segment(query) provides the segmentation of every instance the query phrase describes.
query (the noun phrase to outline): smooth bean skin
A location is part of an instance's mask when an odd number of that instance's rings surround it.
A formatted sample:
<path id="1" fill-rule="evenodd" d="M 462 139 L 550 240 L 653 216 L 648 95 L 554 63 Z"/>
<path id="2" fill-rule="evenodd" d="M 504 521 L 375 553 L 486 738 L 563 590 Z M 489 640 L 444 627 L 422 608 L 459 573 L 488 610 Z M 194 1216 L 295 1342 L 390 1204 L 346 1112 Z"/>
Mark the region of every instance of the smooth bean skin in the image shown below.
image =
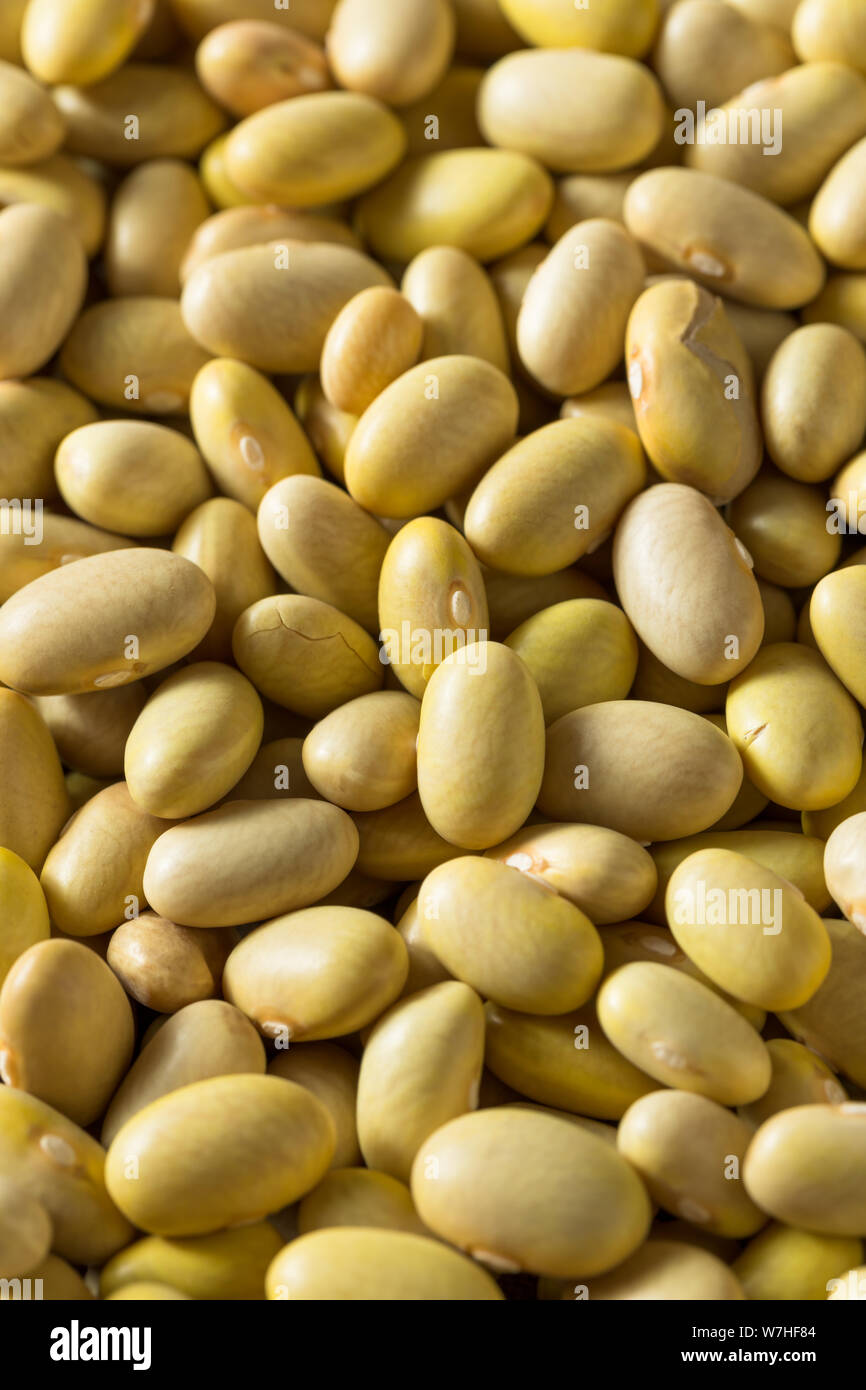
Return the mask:
<path id="1" fill-rule="evenodd" d="M 749 665 L 763 638 L 764 616 L 760 594 L 742 546 L 704 495 L 681 484 L 662 484 L 649 488 L 631 501 L 622 516 L 614 538 L 614 574 L 620 602 L 638 634 L 664 665 L 687 680 L 709 685 L 726 681 Z"/>
<path id="2" fill-rule="evenodd" d="M 103 529 L 135 537 L 158 537 L 175 532 L 189 513 L 210 497 L 213 488 L 203 461 L 195 447 L 179 432 L 151 422 L 131 420 L 103 420 L 70 432 L 61 443 L 54 462 L 57 483 L 65 502 L 83 519 Z"/>
<path id="3" fill-rule="evenodd" d="M 758 80 L 781 73 L 794 65 L 794 54 L 788 36 L 772 25 L 750 16 L 729 4 L 719 11 L 712 0 L 687 0 L 676 14 L 665 13 L 653 54 L 653 64 L 674 108 L 695 107 L 697 100 L 703 99 L 708 109 L 718 105 Z"/>
<path id="4" fill-rule="evenodd" d="M 591 995 L 601 974 L 603 954 L 599 935 L 586 915 L 543 883 L 494 860 L 467 855 L 437 867 L 425 878 L 418 893 L 418 910 L 424 940 L 451 974 L 473 987 L 480 995 L 522 1012 L 546 1015 L 564 1013 L 584 1003 Z"/>
<path id="5" fill-rule="evenodd" d="M 53 923 L 69 936 L 90 937 L 112 929 L 137 912 L 143 896 L 143 871 L 151 847 L 169 824 L 141 808 L 133 801 L 125 782 L 116 782 L 94 795 L 68 823 L 44 860 L 41 881 Z"/>
<path id="6" fill-rule="evenodd" d="M 36 709 L 21 695 L 11 690 L 0 689 L 0 767 L 4 792 L 0 806 L 0 847 L 11 852 L 38 874 L 69 813 L 69 800 L 57 751 L 48 728 Z"/>
<path id="7" fill-rule="evenodd" d="M 364 1049 L 359 1076 L 357 1110 L 359 1143 L 367 1165 L 408 1183 L 416 1153 L 426 1137 L 441 1125 L 476 1106 L 484 1053 L 485 1018 L 481 1000 L 471 987 L 457 981 L 445 981 L 395 1003 L 375 1024 Z"/>
<path id="8" fill-rule="evenodd" d="M 816 4 L 814 0 L 802 0 L 794 12 L 791 35 L 795 50 L 801 61 L 824 59 L 836 59 L 866 72 L 866 25 L 859 7 L 850 7 L 841 0 L 831 0 L 824 4 Z"/>
<path id="9" fill-rule="evenodd" d="M 413 697 L 401 691 L 379 691 L 342 705 L 316 724 L 304 742 L 303 759 L 304 770 L 319 793 L 332 803 L 351 811 L 375 811 L 394 804 L 412 794 L 417 786 L 416 746 L 421 708 Z"/>
<path id="10" fill-rule="evenodd" d="M 105 234 L 108 199 L 105 190 L 98 180 L 67 155 L 58 153 L 36 163 L 23 166 L 0 166 L 0 198 L 5 205 L 21 202 L 41 203 L 63 215 L 74 225 L 88 258 L 95 255 L 102 246 Z"/>
<path id="11" fill-rule="evenodd" d="M 510 634 L 504 643 L 524 661 L 539 689 L 546 724 L 550 724 L 571 710 L 609 698 L 618 699 L 627 697 L 636 673 L 638 657 L 637 643 L 629 621 L 614 604 L 592 599 L 575 599 L 551 606 L 528 619 Z M 577 650 L 580 654 L 580 664 L 574 660 Z"/>
<path id="12" fill-rule="evenodd" d="M 560 409 L 560 418 L 571 418 L 586 415 L 600 415 L 628 428 L 636 430 L 634 411 L 628 389 L 625 383 L 617 381 L 605 383 L 591 391 L 565 400 Z"/>
<path id="13" fill-rule="evenodd" d="M 143 1048 L 116 1091 L 104 1119 L 101 1132 L 101 1142 L 107 1149 L 123 1125 L 153 1101 L 190 1084 L 213 1077 L 240 1074 L 264 1074 L 266 1060 L 262 1042 L 252 1024 L 236 1009 L 222 1000 L 211 999 L 193 1003 L 175 1013 Z"/>
<path id="14" fill-rule="evenodd" d="M 858 564 L 841 568 L 826 576 L 815 586 L 808 608 L 812 630 L 821 653 L 837 677 L 860 703 L 866 695 L 866 681 L 863 674 L 863 655 L 866 650 L 866 627 L 862 615 L 864 597 L 866 593 L 866 572 Z M 835 799 L 840 802 L 853 789 L 849 785 L 845 792 Z"/>
<path id="15" fill-rule="evenodd" d="M 292 97 L 329 89 L 333 85 L 322 47 L 298 32 L 280 30 L 273 22 L 239 18 L 210 30 L 197 47 L 195 57 L 196 72 L 202 85 L 215 100 L 239 117 L 250 115 L 262 108 Z"/>
<path id="16" fill-rule="evenodd" d="M 770 1118 L 760 1127 L 751 1144 L 742 1173 L 751 1197 L 776 1220 L 827 1236 L 858 1237 L 866 1226 L 866 1189 L 863 1178 L 863 1149 L 866 1144 L 866 1105 L 849 1101 L 839 1105 L 810 1105 L 794 1107 Z"/>
<path id="17" fill-rule="evenodd" d="M 652 962 L 632 962 L 609 975 L 599 993 L 597 1005 L 601 1024 L 613 1045 L 644 1072 L 675 1089 L 697 1093 L 726 1106 L 745 1105 L 761 1096 L 769 1084 L 771 1072 L 770 1053 L 753 1028 L 714 992 L 686 974 Z"/>
<path id="18" fill-rule="evenodd" d="M 105 252 L 106 275 L 111 293 L 116 296 L 150 295 L 172 297 L 178 295 L 180 265 L 190 238 L 209 215 L 210 207 L 200 180 L 193 170 L 181 160 L 152 160 L 129 173 L 115 195 L 108 224 Z"/>
<path id="19" fill-rule="evenodd" d="M 233 944 L 231 933 L 217 930 L 204 931 L 180 926 L 151 912 L 144 912 L 132 920 L 122 922 L 113 932 L 109 941 L 106 959 L 130 996 L 147 1007 L 161 1013 L 174 1013 L 195 1002 L 211 998 L 219 993 L 223 967 Z"/>
<path id="20" fill-rule="evenodd" d="M 276 918 L 247 936 L 231 953 L 224 974 L 224 994 L 255 1022 L 265 1037 L 314 1041 L 350 1034 L 372 1022 L 398 995 L 405 980 L 407 965 L 405 945 L 393 928 L 378 915 L 352 907 L 322 906 Z"/>
<path id="21" fill-rule="evenodd" d="M 437 833 L 426 818 L 419 795 L 415 794 L 378 812 L 356 813 L 354 819 L 360 838 L 357 866 L 360 871 L 386 880 L 399 882 L 422 877 L 436 866 L 459 856 L 460 850 Z"/>
<path id="22" fill-rule="evenodd" d="M 268 1265 L 284 1243 L 270 1222 L 263 1221 L 202 1236 L 180 1238 L 149 1236 L 137 1239 L 110 1259 L 100 1271 L 100 1294 L 105 1299 L 121 1294 L 126 1289 L 155 1280 L 195 1300 L 264 1300 L 264 1276 Z"/>
<path id="23" fill-rule="evenodd" d="M 406 1184 L 386 1173 L 368 1168 L 355 1167 L 331 1170 L 317 1187 L 300 1202 L 298 1209 L 298 1229 L 301 1236 L 316 1230 L 338 1227 L 358 1227 L 400 1231 L 421 1236 L 429 1236 L 430 1232 L 419 1219 L 413 1205 L 410 1191 Z"/>
<path id="24" fill-rule="evenodd" d="M 653 285 L 638 298 L 629 318 L 626 340 L 626 365 L 638 432 L 651 462 L 667 481 L 689 485 L 707 493 L 714 502 L 729 500 L 751 481 L 760 465 L 760 435 L 753 393 L 753 375 L 749 359 L 719 299 L 691 281 L 671 279 Z"/>
<path id="25" fill-rule="evenodd" d="M 357 833 L 346 812 L 322 802 L 299 798 L 282 801 L 232 801 L 163 832 L 148 853 L 144 874 L 144 894 L 154 911 L 183 926 L 218 927 L 247 924 L 315 902 L 340 883 L 352 867 L 359 847 Z"/>
<path id="26" fill-rule="evenodd" d="M 240 615 L 233 630 L 232 645 L 235 662 L 262 695 L 308 719 L 319 719 L 348 700 L 380 689 L 385 678 L 376 643 L 359 624 L 330 604 L 307 596 L 278 594 L 253 604 Z"/>
<path id="27" fill-rule="evenodd" d="M 789 476 L 809 484 L 827 479 L 856 451 L 866 430 L 866 353 L 853 334 L 835 324 L 806 324 L 787 337 L 773 355 L 763 381 L 761 401 L 763 430 L 768 450 L 777 466 Z"/>
<path id="28" fill-rule="evenodd" d="M 380 570 L 391 539 L 387 530 L 335 485 L 322 479 L 299 474 L 276 482 L 262 498 L 257 515 L 258 536 L 266 556 L 293 590 L 331 604 L 373 633 L 377 628 L 377 600 Z"/>
<path id="29" fill-rule="evenodd" d="M 427 360 L 452 353 L 459 353 L 482 358 L 503 371 L 508 371 L 508 349 L 501 311 L 490 278 L 474 258 L 460 248 L 451 246 L 433 246 L 417 255 L 407 267 L 401 283 L 401 291 L 420 317 L 423 334 L 420 357 Z"/>
<path id="30" fill-rule="evenodd" d="M 173 552 L 194 563 L 206 574 L 213 587 L 216 600 L 216 611 L 210 627 L 191 655 L 202 661 L 229 661 L 232 654 L 231 640 L 235 624 L 241 613 L 258 601 L 271 595 L 277 587 L 276 576 L 259 543 L 256 523 L 248 508 L 231 497 L 210 498 L 190 512 L 175 534 L 172 544 Z"/>
<path id="31" fill-rule="evenodd" d="M 627 171 L 622 173 L 578 174 L 566 175 L 557 180 L 553 206 L 544 230 L 546 238 L 553 244 L 570 228 L 579 222 L 591 217 L 600 217 L 623 223 L 623 199 L 632 177 Z"/>
<path id="32" fill-rule="evenodd" d="M 5 60 L 5 55 L 0 63 L 0 92 L 4 112 L 0 118 L 0 163 L 11 166 L 31 164 L 54 154 L 63 142 L 64 126 L 59 113 L 38 81 L 34 81 L 28 72 Z"/>
<path id="33" fill-rule="evenodd" d="M 403 911 L 400 903 L 395 914 L 395 925 L 406 946 L 409 960 L 409 970 L 401 997 L 405 997 L 428 987 L 453 978 L 450 973 L 441 963 L 425 940 L 422 920 L 418 911 L 417 897 L 413 897 Z"/>
<path id="34" fill-rule="evenodd" d="M 832 806 L 850 793 L 860 776 L 863 729 L 857 705 L 818 653 L 796 643 L 778 643 L 762 648 L 746 671 L 734 679 L 729 689 L 725 711 L 729 734 L 740 754 L 746 774 L 757 788 L 771 799 L 797 810 L 812 810 Z"/>
<path id="35" fill-rule="evenodd" d="M 319 476 L 320 469 L 310 443 L 287 403 L 270 382 L 249 364 L 229 358 L 218 358 L 206 364 L 193 379 L 190 395 L 190 418 L 196 441 L 221 491 L 255 512 L 268 490 L 282 478 L 296 474 Z"/>
<path id="36" fill-rule="evenodd" d="M 695 852 L 679 865 L 670 878 L 665 899 L 669 925 L 678 944 L 713 982 L 739 999 L 773 1011 L 796 1008 L 811 999 L 828 973 L 831 956 L 830 940 L 821 919 L 792 885 L 759 863 L 729 849 L 708 849 Z"/>
<path id="37" fill-rule="evenodd" d="M 322 350 L 320 377 L 325 395 L 337 409 L 359 416 L 390 383 L 416 363 L 420 353 L 423 330 L 419 317 L 410 303 L 395 289 L 379 286 L 362 291 L 345 305 L 329 328 Z"/>
<path id="38" fill-rule="evenodd" d="M 120 1208 L 141 1229 L 160 1236 L 204 1235 L 241 1222 L 258 1220 L 303 1195 L 324 1175 L 334 1150 L 334 1126 L 326 1110 L 311 1093 L 278 1077 L 246 1075 L 212 1077 L 184 1086 L 148 1104 L 124 1124 L 113 1139 L 106 1158 L 106 1186 Z"/>
<path id="39" fill-rule="evenodd" d="M 411 368 L 384 389 L 363 414 L 349 440 L 345 461 L 345 478 L 349 493 L 361 506 L 380 515 L 403 519 L 436 509 L 446 499 L 475 481 L 512 440 L 517 426 L 517 398 L 509 379 L 489 363 L 462 354 L 433 359 Z M 420 453 L 428 460 L 422 473 L 411 462 Z"/>
<path id="40" fill-rule="evenodd" d="M 781 112 L 781 120 L 774 117 L 774 124 L 784 129 L 784 144 L 774 157 L 763 158 L 763 142 L 723 144 L 694 143 L 686 146 L 685 164 L 745 186 L 786 207 L 812 195 L 838 158 L 866 132 L 866 81 L 862 75 L 841 62 L 816 61 L 795 66 L 778 76 L 766 78 L 731 98 L 721 108 L 725 122 L 743 117 L 732 113 L 767 109 Z M 780 129 L 769 132 L 779 142 Z"/>
<path id="41" fill-rule="evenodd" d="M 357 423 L 357 417 L 335 409 L 324 395 L 317 375 L 307 375 L 302 380 L 295 393 L 294 404 L 298 417 L 316 452 L 330 474 L 340 482 L 344 482 L 344 461 L 349 439 Z"/>
<path id="42" fill-rule="evenodd" d="M 762 1096 L 750 1104 L 738 1107 L 738 1116 L 756 1129 L 774 1115 L 799 1105 L 815 1103 L 838 1104 L 848 1100 L 847 1092 L 828 1065 L 810 1049 L 790 1038 L 770 1038 L 766 1044 L 772 1067 L 770 1084 Z"/>
<path id="43" fill-rule="evenodd" d="M 296 208 L 313 207 L 353 196 L 380 182 L 399 162 L 405 150 L 405 134 L 396 116 L 374 97 L 353 92 L 337 91 L 299 96 L 269 106 L 241 121 L 228 136 L 225 148 L 226 172 L 242 191 L 260 201 Z"/>
<path id="44" fill-rule="evenodd" d="M 559 572 L 604 541 L 628 501 L 638 492 L 645 480 L 645 462 L 634 432 L 605 419 L 560 419 L 528 435 L 501 456 L 483 476 L 469 499 L 465 519 L 466 536 L 480 561 L 500 571 L 533 576 Z"/>
<path id="45" fill-rule="evenodd" d="M 771 582 L 787 587 L 810 586 L 835 566 L 840 554 L 840 538 L 835 527 L 830 524 L 823 490 L 785 476 L 766 466 L 750 485 L 733 500 L 728 511 L 729 523 L 750 554 L 757 574 Z"/>
<path id="46" fill-rule="evenodd" d="M 640 57 L 650 44 L 656 25 L 659 7 L 656 0 L 617 0 L 602 11 L 575 9 L 557 4 L 557 0 L 502 0 L 500 7 L 505 16 L 527 42 L 540 47 L 575 47 Z"/>
<path id="47" fill-rule="evenodd" d="M 48 726 L 62 761 L 66 766 L 96 778 L 117 778 L 122 775 L 124 747 L 129 734 L 145 703 L 147 693 L 140 681 L 130 685 L 88 693 L 86 699 L 79 695 L 33 696 L 35 705 Z"/>
<path id="48" fill-rule="evenodd" d="M 386 0 L 342 0 L 335 11 L 326 39 L 329 62 L 340 86 L 376 97 L 392 106 L 405 106 L 429 93 L 442 77 L 449 63 L 454 45 L 455 23 L 453 11 L 445 0 L 407 0 L 397 15 Z"/>
<path id="49" fill-rule="evenodd" d="M 101 1114 L 131 1060 L 134 1037 L 133 1015 L 127 998 L 115 975 L 96 954 L 75 941 L 41 941 L 20 955 L 7 974 L 0 993 L 0 1074 L 6 1084 L 27 1091 L 83 1126 L 91 1123 Z M 51 1019 L 50 1035 L 43 1026 L 46 1017 Z"/>
<path id="50" fill-rule="evenodd" d="M 187 330 L 207 355 L 238 359 L 261 371 L 271 373 L 298 373 L 316 370 L 327 331 L 335 315 L 355 294 L 371 286 L 391 284 L 389 275 L 383 268 L 354 248 L 331 243 L 279 242 L 243 246 L 206 259 L 188 276 L 181 295 L 180 312 Z"/>
<path id="51" fill-rule="evenodd" d="M 828 1290 L 839 1275 L 862 1257 L 862 1242 L 854 1238 L 822 1235 L 788 1226 L 772 1223 L 749 1242 L 732 1266 L 732 1273 L 740 1280 L 746 1297 L 752 1301 L 792 1300 L 805 1301 L 824 1301 L 828 1296 Z"/>
<path id="52" fill-rule="evenodd" d="M 4 1179 L 0 1184 L 0 1277 L 13 1278 L 27 1274 L 49 1254 L 52 1238 L 52 1224 L 46 1210 L 34 1196 L 25 1192 L 13 1182 Z"/>
<path id="53" fill-rule="evenodd" d="M 758 1031 L 763 1030 L 767 1017 L 766 1010 L 748 1003 L 728 993 L 705 974 L 678 945 L 672 933 L 664 926 L 651 925 L 648 921 L 635 920 L 614 925 L 603 934 L 604 958 L 604 977 L 621 966 L 636 961 L 661 962 L 688 975 L 712 990 L 728 1003 Z"/>
<path id="54" fill-rule="evenodd" d="M 663 100 L 660 87 L 650 71 L 628 58 L 580 49 L 551 48 L 523 50 L 504 57 L 490 68 L 479 89 L 478 121 L 487 142 L 529 155 L 556 172 L 606 172 L 625 168 L 642 160 L 657 144 L 663 128 Z"/>
<path id="55" fill-rule="evenodd" d="M 87 1132 L 55 1109 L 25 1091 L 0 1085 L 0 1157 L 5 1175 L 21 1189 L 25 1197 L 37 1200 L 49 1215 L 53 1227 L 52 1246 L 56 1253 L 78 1265 L 101 1264 L 132 1239 L 134 1230 L 109 1197 L 104 1180 L 105 1151 Z"/>
<path id="56" fill-rule="evenodd" d="M 186 70 L 165 64 L 129 62 L 90 87 L 63 84 L 54 89 L 53 97 L 67 126 L 66 148 L 69 152 L 125 168 L 153 158 L 166 157 L 193 158 L 224 126 L 223 114 Z M 128 113 L 137 116 L 137 138 L 129 138 Z"/>
<path id="57" fill-rule="evenodd" d="M 832 168 L 812 201 L 809 214 L 809 233 L 821 252 L 835 265 L 854 271 L 866 269 L 866 234 L 863 227 L 864 189 L 866 185 L 866 137 L 853 145 Z"/>
<path id="58" fill-rule="evenodd" d="M 824 925 L 833 947 L 830 968 L 821 986 L 803 1006 L 780 1013 L 780 1020 L 793 1036 L 824 1059 L 832 1068 L 862 1087 L 866 1084 L 866 1030 L 858 1001 L 866 968 L 866 937 L 848 920 L 824 918 Z"/>
<path id="59" fill-rule="evenodd" d="M 843 821 L 835 828 L 827 841 L 824 854 L 824 866 L 829 890 L 847 918 L 866 936 L 866 874 L 864 870 L 864 849 L 866 845 L 866 814 L 862 812 Z"/>
<path id="60" fill-rule="evenodd" d="M 268 1063 L 268 1073 L 293 1082 L 311 1091 L 329 1111 L 335 1127 L 336 1143 L 330 1170 L 352 1168 L 361 1161 L 356 1120 L 356 1105 L 359 1069 L 359 1062 L 344 1048 L 330 1042 L 296 1043 L 279 1053 Z"/>
<path id="61" fill-rule="evenodd" d="M 403 1231 L 341 1228 L 315 1230 L 291 1242 L 273 1259 L 266 1276 L 267 1298 L 273 1301 L 500 1301 L 503 1297 L 493 1279 L 475 1264 L 444 1245 L 426 1237 Z"/>
<path id="62" fill-rule="evenodd" d="M 634 1102 L 618 1126 L 617 1150 L 636 1169 L 646 1184 L 651 1197 L 673 1215 L 677 1215 L 716 1235 L 739 1238 L 751 1236 L 765 1224 L 766 1216 L 746 1190 L 740 1173 L 752 1133 L 747 1126 L 727 1109 L 706 1097 L 678 1090 L 658 1090 Z M 740 1166 L 728 1177 L 732 1157 Z"/>
<path id="63" fill-rule="evenodd" d="M 29 947 L 48 939 L 50 928 L 47 906 L 38 879 L 29 865 L 9 848 L 0 847 L 0 986 L 14 963 Z"/>
<path id="64" fill-rule="evenodd" d="M 42 576 L 13 595 L 4 605 L 0 617 L 0 678 L 31 694 L 71 694 L 125 684 L 167 666 L 189 652 L 209 629 L 215 610 L 215 595 L 209 581 L 199 568 L 180 557 L 152 549 L 138 548 L 91 556 Z M 85 629 L 76 619 L 84 607 L 90 620 Z"/>
<path id="65" fill-rule="evenodd" d="M 632 1300 L 675 1301 L 743 1301 L 746 1295 L 734 1272 L 707 1250 L 686 1242 L 651 1238 L 632 1256 L 615 1270 L 600 1278 L 592 1280 L 585 1295 L 594 1301 L 628 1301 Z M 666 1223 L 658 1229 L 661 1236 L 668 1230 Z M 573 1296 L 566 1292 L 561 1295 L 562 1299 Z"/>
<path id="66" fill-rule="evenodd" d="M 607 1143 L 567 1120 L 517 1107 L 498 1107 L 455 1118 L 427 1138 L 413 1164 L 412 1193 L 419 1215 L 436 1233 L 498 1271 L 528 1270 L 536 1273 L 566 1276 L 578 1269 L 586 1275 L 598 1274 L 622 1261 L 641 1244 L 650 1223 L 650 1209 L 646 1191 L 633 1171 Z M 524 1176 L 538 1165 L 545 1170 L 545 1187 L 526 1188 Z"/>
<path id="67" fill-rule="evenodd" d="M 281 26 L 299 31 L 309 38 L 322 41 L 337 0 L 292 0 L 292 10 L 276 9 L 270 0 L 245 0 L 244 9 L 249 18 L 268 19 Z M 200 39 L 218 25 L 236 17 L 237 5 L 236 0 L 174 0 L 172 10 L 183 30 L 196 40 Z"/>
<path id="68" fill-rule="evenodd" d="M 552 181 L 539 163 L 518 151 L 481 148 L 449 150 L 407 159 L 393 175 L 358 201 L 355 228 L 380 258 L 405 264 L 429 247 L 441 245 L 457 246 L 485 263 L 518 249 L 540 229 L 548 214 L 553 194 Z"/>
<path id="69" fill-rule="evenodd" d="M 658 1088 L 656 1081 L 635 1066 L 612 1045 L 601 1028 L 592 1005 L 555 1017 L 527 1014 L 489 1002 L 486 1006 L 487 1022 L 486 1062 L 496 1078 L 537 1102 L 580 1117 L 591 1116 L 598 1120 L 619 1120 L 635 1100 Z"/>
<path id="70" fill-rule="evenodd" d="M 237 186 L 227 173 L 225 159 L 228 134 L 223 132 L 210 141 L 200 155 L 198 166 L 198 174 L 208 198 L 212 205 L 221 210 L 232 209 L 244 206 L 252 197 Z"/>
<path id="71" fill-rule="evenodd" d="M 742 763 L 731 740 L 695 713 L 648 701 L 611 700 L 571 712 L 555 722 L 548 731 L 545 771 L 538 800 L 539 810 L 549 818 L 606 826 L 642 843 L 680 838 L 711 826 L 731 805 L 742 781 Z"/>
<path id="72" fill-rule="evenodd" d="M 85 87 L 97 82 L 117 69 L 127 58 L 152 19 L 155 6 L 153 0 L 91 0 L 77 7 L 74 16 L 65 5 L 54 0 L 35 0 L 26 8 L 21 33 L 22 55 L 27 66 L 44 84 L 72 83 Z"/>
<path id="73" fill-rule="evenodd" d="M 523 828 L 501 844 L 486 851 L 486 857 L 498 860 L 550 886 L 580 909 L 597 925 L 623 921 L 639 914 L 646 906 L 655 890 L 656 875 L 648 851 L 627 837 L 599 826 L 543 824 Z"/>
<path id="74" fill-rule="evenodd" d="M 509 648 L 493 642 L 478 642 L 457 649 L 438 666 L 429 680 L 422 700 L 417 749 L 418 789 L 424 811 L 434 829 L 446 840 L 465 849 L 483 849 L 500 842 L 523 825 L 537 797 L 544 766 L 544 719 L 539 692 L 526 666 Z M 523 750 L 518 766 L 510 755 L 510 750 L 518 746 Z"/>
<path id="75" fill-rule="evenodd" d="M 86 286 L 86 259 L 79 237 L 67 218 L 48 206 L 27 202 L 5 207 L 0 213 L 0 324 L 0 380 L 26 377 L 39 370 L 62 344 L 80 309 Z"/>
<path id="76" fill-rule="evenodd" d="M 717 828 L 677 841 L 671 841 L 652 848 L 651 855 L 657 871 L 658 887 L 654 898 L 645 911 L 646 920 L 665 923 L 665 894 L 672 872 L 692 853 L 706 849 L 730 849 L 756 861 L 792 884 L 819 914 L 829 907 L 829 893 L 823 870 L 824 844 L 814 836 L 745 826 L 741 829 L 722 830 Z"/>
<path id="77" fill-rule="evenodd" d="M 420 700 L 437 665 L 463 643 L 485 640 L 489 619 L 485 582 L 473 551 L 457 529 L 439 518 L 426 516 L 411 520 L 392 537 L 382 562 L 378 588 L 378 614 L 383 653 L 401 684 Z"/>
<path id="78" fill-rule="evenodd" d="M 86 308 L 72 328 L 61 350 L 61 366 L 66 377 L 81 391 L 102 405 L 136 414 L 177 415 L 186 413 L 193 378 L 210 356 L 189 335 L 175 299 L 150 296 L 133 296 L 99 302 Z"/>
<path id="79" fill-rule="evenodd" d="M 224 252 L 245 246 L 292 241 L 328 241 L 359 249 L 360 243 L 352 230 L 334 218 L 320 213 L 285 209 L 270 205 L 247 203 L 235 207 L 225 208 L 209 216 L 191 236 L 180 266 L 180 280 L 182 285 L 202 262 Z"/>
<path id="80" fill-rule="evenodd" d="M 0 490 L 6 498 L 41 497 L 45 502 L 56 497 L 57 489 L 54 474 L 54 458 L 57 447 L 68 434 L 81 426 L 93 423 L 97 417 L 95 409 L 83 396 L 65 384 L 46 377 L 32 377 L 25 381 L 0 381 L 0 447 L 3 453 L 0 468 Z"/>
<path id="81" fill-rule="evenodd" d="M 129 792 L 136 804 L 151 814 L 168 819 L 183 819 L 205 810 L 227 793 L 247 770 L 261 742 L 264 720 L 261 702 L 253 686 L 234 668 L 215 662 L 197 662 L 173 674 L 154 691 L 131 730 L 126 743 L 124 769 Z"/>
<path id="82" fill-rule="evenodd" d="M 697 279 L 705 287 L 744 304 L 779 310 L 796 308 L 814 298 L 823 287 L 824 273 L 821 259 L 802 227 L 773 203 L 746 188 L 696 169 L 664 168 L 645 171 L 630 183 L 624 197 L 623 218 L 628 229 L 642 247 L 663 259 L 667 264 Z M 698 5 L 709 11 L 709 0 L 685 0 L 689 8 Z"/>
<path id="83" fill-rule="evenodd" d="M 560 396 L 576 395 L 597 387 L 614 370 L 621 358 L 623 337 L 630 310 L 643 289 L 645 265 L 637 243 L 620 224 L 600 217 L 579 222 L 565 231 L 532 275 L 517 316 L 517 344 L 522 364 L 544 389 Z"/>

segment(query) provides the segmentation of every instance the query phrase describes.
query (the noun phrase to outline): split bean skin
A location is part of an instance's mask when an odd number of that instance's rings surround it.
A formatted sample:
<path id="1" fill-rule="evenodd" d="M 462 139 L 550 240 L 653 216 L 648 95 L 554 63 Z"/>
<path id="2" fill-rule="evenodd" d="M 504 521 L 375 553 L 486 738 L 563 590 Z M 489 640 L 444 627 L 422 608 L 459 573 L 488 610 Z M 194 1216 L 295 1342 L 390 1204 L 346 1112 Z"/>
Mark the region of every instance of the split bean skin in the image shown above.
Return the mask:
<path id="1" fill-rule="evenodd" d="M 59 1302 L 835 1301 L 866 1296 L 866 172 L 866 0 L 0 0 L 0 1302 L 31 1286 Z"/>

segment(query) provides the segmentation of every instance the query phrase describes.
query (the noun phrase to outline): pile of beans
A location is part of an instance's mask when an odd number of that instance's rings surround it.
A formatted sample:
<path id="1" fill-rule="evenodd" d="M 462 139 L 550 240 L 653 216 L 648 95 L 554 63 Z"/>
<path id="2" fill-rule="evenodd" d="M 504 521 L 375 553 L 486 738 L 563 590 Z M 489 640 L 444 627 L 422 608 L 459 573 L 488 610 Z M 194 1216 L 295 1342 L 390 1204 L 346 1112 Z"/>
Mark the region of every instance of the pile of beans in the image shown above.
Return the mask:
<path id="1" fill-rule="evenodd" d="M 839 0 L 4 0 L 0 29 L 0 1295 L 57 1299 L 805 1300 L 866 1298 L 866 764 L 866 4 Z"/>

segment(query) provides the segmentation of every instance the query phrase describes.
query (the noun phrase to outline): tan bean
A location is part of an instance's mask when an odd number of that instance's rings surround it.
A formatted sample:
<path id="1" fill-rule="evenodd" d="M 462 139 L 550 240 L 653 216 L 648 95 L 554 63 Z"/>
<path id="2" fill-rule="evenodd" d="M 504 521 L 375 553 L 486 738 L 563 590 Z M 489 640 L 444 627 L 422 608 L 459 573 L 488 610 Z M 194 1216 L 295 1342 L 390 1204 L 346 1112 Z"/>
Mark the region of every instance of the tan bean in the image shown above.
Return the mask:
<path id="1" fill-rule="evenodd" d="M 38 370 L 52 357 L 66 336 L 82 304 L 86 281 L 86 261 L 82 244 L 68 218 L 48 206 L 25 202 L 0 210 L 0 323 L 0 378 L 25 377 Z"/>
<path id="2" fill-rule="evenodd" d="M 217 929 L 206 931 L 180 926 L 151 912 L 144 912 L 132 920 L 121 923 L 112 934 L 108 945 L 107 960 L 129 995 L 147 1007 L 162 1013 L 174 1013 L 195 1002 L 212 998 L 219 992 L 223 966 L 234 943 L 231 933 Z"/>
<path id="3" fill-rule="evenodd" d="M 75 941 L 55 940 L 38 942 L 20 955 L 7 974 L 0 992 L 0 1075 L 6 1085 L 28 1092 L 84 1127 L 102 1114 L 131 1060 L 134 1040 L 134 1021 L 129 1001 L 118 979 L 96 953 Z"/>
<path id="4" fill-rule="evenodd" d="M 287 31 L 271 21 L 239 18 L 211 29 L 204 37 L 196 50 L 196 71 L 203 86 L 214 99 L 237 116 L 243 117 L 282 100 L 330 88 L 332 82 L 322 47 L 298 32 Z"/>

